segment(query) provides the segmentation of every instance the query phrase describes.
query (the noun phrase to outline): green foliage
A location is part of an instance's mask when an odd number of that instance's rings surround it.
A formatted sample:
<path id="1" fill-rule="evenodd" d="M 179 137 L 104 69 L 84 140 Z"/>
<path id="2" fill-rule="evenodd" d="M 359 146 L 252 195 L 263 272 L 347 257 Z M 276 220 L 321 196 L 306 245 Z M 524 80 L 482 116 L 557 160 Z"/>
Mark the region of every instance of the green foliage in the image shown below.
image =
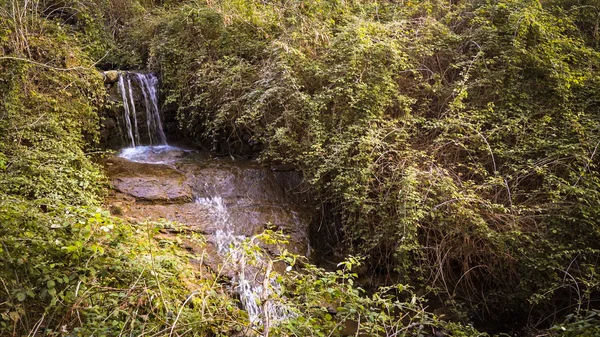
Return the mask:
<path id="1" fill-rule="evenodd" d="M 2 153 L 3 173 L 0 177 L 0 189 L 3 196 L 24 197 L 30 199 L 45 199 L 47 203 L 65 202 L 79 205 L 97 202 L 104 180 L 96 165 L 91 163 L 83 151 L 97 138 L 98 121 L 97 110 L 103 103 L 105 95 L 101 77 L 92 66 L 91 62 L 74 37 L 62 25 L 56 25 L 53 21 L 41 19 L 24 9 L 22 22 L 17 22 L 17 12 L 0 17 L 0 26 L 6 30 L 7 38 L 3 45 L 5 56 L 0 58 L 0 93 L 2 97 L 0 112 L 0 153 Z"/>
<path id="2" fill-rule="evenodd" d="M 302 172 L 324 210 L 333 212 L 328 232 L 339 230 L 347 252 L 370 256 L 365 262 L 372 272 L 397 273 L 405 284 L 432 289 L 442 300 L 478 320 L 509 321 L 549 328 L 552 318 L 566 316 L 556 332 L 595 333 L 595 310 L 583 310 L 597 303 L 600 284 L 596 268 L 600 245 L 599 98 L 598 9 L 594 1 L 549 0 L 457 1 L 428 0 L 396 2 L 390 1 L 264 1 L 242 0 L 166 2 L 112 0 L 27 2 L 13 0 L 3 3 L 0 18 L 0 207 L 3 222 L 1 261 L 3 331 L 14 334 L 45 328 L 57 334 L 63 327 L 78 334 L 158 333 L 167 326 L 184 333 L 188 323 L 197 334 L 228 334 L 245 322 L 234 301 L 211 281 L 204 282 L 189 274 L 180 250 L 159 250 L 142 228 L 120 223 L 102 213 L 83 208 L 100 203 L 105 179 L 86 154 L 96 139 L 99 109 L 104 103 L 104 89 L 94 64 L 140 69 L 146 63 L 161 74 L 166 107 L 175 108 L 182 132 L 194 142 L 225 152 L 258 154 L 263 161 L 290 164 Z M 440 323 L 425 312 L 404 285 L 367 295 L 355 285 L 348 261 L 339 272 L 326 272 L 309 266 L 282 279 L 286 296 L 298 300 L 295 318 L 273 330 L 274 334 L 334 335 L 344 322 L 358 322 L 361 332 L 421 333 L 409 324 L 400 324 L 397 314 L 424 327 Z M 193 296 L 181 296 L 191 289 L 186 282 L 193 279 L 202 288 Z M 181 312 L 181 325 L 168 321 L 170 312 Z M 324 308 L 322 301 L 335 305 L 335 316 Z M 454 335 L 474 335 L 458 325 Z M 187 310 L 189 302 L 208 311 Z"/>
<path id="3" fill-rule="evenodd" d="M 593 263 L 598 257 L 600 186 L 598 167 L 598 83 L 597 19 L 569 1 L 467 1 L 452 5 L 445 1 L 430 0 L 397 4 L 390 2 L 288 2 L 281 4 L 252 1 L 227 1 L 188 4 L 176 7 L 162 17 L 161 29 L 151 42 L 151 65 L 161 72 L 168 104 L 177 103 L 181 131 L 198 143 L 212 142 L 223 151 L 247 153 L 252 146 L 264 161 L 291 163 L 304 174 L 324 208 L 332 208 L 341 221 L 345 245 L 350 251 L 368 254 L 371 270 L 399 272 L 405 281 L 433 287 L 450 303 L 466 303 L 477 319 L 507 321 L 518 315 L 527 324 L 550 325 L 543 318 L 562 310 L 571 298 L 585 304 L 595 302 L 599 288 Z"/>
<path id="4" fill-rule="evenodd" d="M 599 312 L 596 310 L 592 310 L 581 316 L 577 315 L 569 314 L 561 324 L 552 327 L 549 331 L 553 331 L 556 336 L 566 336 L 589 337 L 598 335 L 600 332 L 600 327 Z"/>
<path id="5" fill-rule="evenodd" d="M 455 336 L 488 336 L 470 327 L 444 322 L 425 310 L 424 300 L 413 293 L 411 287 L 400 284 L 390 287 L 384 287 L 368 292 L 358 286 L 358 275 L 353 271 L 361 266 L 362 262 L 361 258 L 351 256 L 337 265 L 337 269 L 333 271 L 326 271 L 307 262 L 306 257 L 290 254 L 281 245 L 287 243 L 287 238 L 281 233 L 268 230 L 250 238 L 234 249 L 237 258 L 245 262 L 244 269 L 255 275 L 253 282 L 263 278 L 262 286 L 267 285 L 268 290 L 258 294 L 257 304 L 262 308 L 262 322 L 254 327 L 257 333 L 266 336 L 333 336 L 366 335 L 425 336 L 432 331 L 444 331 Z M 268 253 L 267 246 L 284 252 L 275 258 Z M 278 266 L 279 272 L 273 271 L 274 266 Z"/>
<path id="6" fill-rule="evenodd" d="M 351 271 L 360 265 L 360 260 L 350 257 L 338 265 L 338 270 L 328 272 L 307 264 L 297 272 L 290 272 L 279 278 L 285 282 L 286 287 L 283 293 L 290 302 L 296 304 L 292 310 L 291 318 L 273 329 L 277 335 L 332 336 L 354 335 L 356 334 L 377 335 L 418 336 L 426 335 L 433 329 L 439 330 L 445 324 L 432 315 L 426 312 L 422 300 L 412 293 L 410 287 L 400 284 L 389 287 L 383 287 L 372 293 L 368 294 L 356 284 L 357 274 Z M 448 331 L 454 336 L 487 336 L 471 328 L 455 325 L 447 325 Z M 293 263 L 294 259 L 288 256 L 286 260 Z"/>
<path id="7" fill-rule="evenodd" d="M 2 283 L 0 311 L 0 330 L 3 334 L 40 333 L 55 335 L 66 333 L 75 336 L 114 336 L 119 334 L 136 335 L 161 332 L 188 333 L 193 329 L 192 336 L 204 336 L 208 333 L 231 330 L 235 325 L 222 326 L 222 320 L 241 320 L 235 302 L 214 279 L 193 269 L 188 262 L 190 255 L 178 246 L 177 241 L 153 239 L 161 227 L 156 224 L 142 224 L 135 226 L 109 216 L 107 212 L 88 208 L 56 207 L 42 211 L 39 203 L 14 200 L 0 202 L 1 239 L 0 260 L 0 279 Z M 186 235 L 187 240 L 199 238 Z"/>

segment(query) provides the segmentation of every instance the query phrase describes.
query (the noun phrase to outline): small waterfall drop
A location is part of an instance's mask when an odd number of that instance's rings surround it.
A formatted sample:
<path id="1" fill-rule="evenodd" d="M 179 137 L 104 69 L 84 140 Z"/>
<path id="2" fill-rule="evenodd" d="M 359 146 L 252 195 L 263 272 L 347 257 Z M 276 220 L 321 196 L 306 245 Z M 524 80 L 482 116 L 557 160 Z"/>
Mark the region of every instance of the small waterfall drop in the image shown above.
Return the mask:
<path id="1" fill-rule="evenodd" d="M 118 82 L 119 91 L 122 99 L 124 110 L 123 120 L 126 128 L 125 133 L 132 147 L 140 146 L 145 140 L 140 137 L 140 126 L 138 122 L 138 115 L 136 109 L 134 90 L 134 85 L 138 86 L 144 99 L 145 109 L 145 116 L 146 120 L 148 145 L 167 145 L 167 142 L 162 123 L 158 101 L 157 89 L 158 79 L 154 74 L 146 73 L 122 72 L 119 77 Z"/>
<path id="2" fill-rule="evenodd" d="M 134 131 L 135 139 L 134 144 L 141 144 L 138 125 L 137 116 L 134 98 L 131 82 L 131 77 L 127 75 L 127 83 L 129 96 L 129 100 L 130 108 L 129 110 L 133 119 L 134 123 L 133 128 L 134 126 Z M 124 104 L 125 106 L 125 102 L 124 100 Z"/>
<path id="3" fill-rule="evenodd" d="M 242 235 L 235 235 L 229 219 L 229 212 L 225 203 L 221 197 L 196 197 L 196 203 L 208 207 L 214 222 L 220 227 L 215 233 L 215 239 L 218 253 L 224 256 L 229 256 L 235 269 L 236 278 L 233 282 L 237 283 L 236 290 L 239 294 L 242 307 L 248 314 L 251 325 L 262 325 L 268 330 L 268 324 L 275 324 L 289 316 L 288 310 L 280 304 L 269 301 L 262 306 L 265 300 L 278 292 L 279 284 L 269 276 L 270 267 L 266 267 L 266 273 L 263 269 L 267 263 L 255 255 L 251 256 L 245 250 L 244 241 L 248 238 Z M 264 272 L 263 281 L 257 280 L 258 271 Z M 255 258 L 253 265 L 248 263 L 249 258 Z M 264 277 L 269 278 L 264 281 Z"/>
<path id="4" fill-rule="evenodd" d="M 129 138 L 131 142 L 131 146 L 135 148 L 135 142 L 132 129 L 130 107 L 127 93 L 128 93 L 125 87 L 125 82 L 122 75 L 118 79 L 119 89 L 122 97 L 124 109 L 124 114 L 123 118 L 125 121 L 126 131 Z"/>
<path id="5" fill-rule="evenodd" d="M 146 110 L 147 124 L 149 132 L 150 144 L 165 144 L 167 143 L 163 128 L 158 103 L 157 92 L 158 78 L 153 74 L 147 74 L 135 73 L 135 76 L 139 84 L 143 94 L 146 106 Z"/>

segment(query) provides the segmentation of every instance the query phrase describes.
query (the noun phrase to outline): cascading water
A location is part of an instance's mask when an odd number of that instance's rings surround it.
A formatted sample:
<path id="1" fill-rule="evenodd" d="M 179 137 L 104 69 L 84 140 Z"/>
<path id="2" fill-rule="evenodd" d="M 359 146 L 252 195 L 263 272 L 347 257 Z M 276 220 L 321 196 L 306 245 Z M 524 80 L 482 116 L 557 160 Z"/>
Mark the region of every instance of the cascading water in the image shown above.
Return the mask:
<path id="1" fill-rule="evenodd" d="M 139 84 L 143 94 L 146 106 L 147 124 L 149 132 L 150 144 L 165 144 L 167 143 L 163 128 L 159 109 L 158 107 L 157 90 L 158 78 L 153 74 L 147 74 L 135 73 L 135 76 Z"/>
<path id="2" fill-rule="evenodd" d="M 244 309 L 248 313 L 251 324 L 263 325 L 267 329 L 267 325 L 280 321 L 289 315 L 288 310 L 280 304 L 269 302 L 261 307 L 260 303 L 264 303 L 267 298 L 278 292 L 279 286 L 276 281 L 269 277 L 270 268 L 267 268 L 263 277 L 268 278 L 261 283 L 256 280 L 256 270 L 250 270 L 253 269 L 264 267 L 266 263 L 257 256 L 252 257 L 259 260 L 252 265 L 248 264 L 248 254 L 245 250 L 244 241 L 248 238 L 242 235 L 235 235 L 229 219 L 229 212 L 222 198 L 216 197 L 200 198 L 196 198 L 196 203 L 208 207 L 211 213 L 213 220 L 220 228 L 215 233 L 215 238 L 217 250 L 221 255 L 228 256 L 231 260 L 235 268 L 236 278 L 234 281 L 237 285 L 236 289 L 240 297 L 240 301 Z"/>
<path id="3" fill-rule="evenodd" d="M 144 99 L 146 114 L 145 114 L 147 130 L 148 140 L 150 146 L 157 145 L 167 145 L 166 137 L 163 129 L 158 102 L 157 90 L 158 80 L 154 74 L 148 73 L 148 74 L 128 72 L 122 72 L 119 77 L 118 84 L 124 107 L 124 113 L 123 118 L 129 143 L 134 147 L 142 145 L 142 139 L 140 136 L 140 128 L 138 124 L 138 119 L 133 88 L 133 83 L 137 84 L 141 92 Z"/>
<path id="4" fill-rule="evenodd" d="M 137 142 L 138 145 L 141 144 L 138 125 L 136 109 L 133 92 L 132 89 L 131 81 L 131 77 L 127 75 L 127 82 L 129 97 L 129 101 L 127 102 L 131 105 L 129 110 L 133 118 L 134 124 L 134 134 L 135 136 L 134 147 Z M 124 100 L 124 104 L 125 106 L 125 102 Z"/>
<path id="5" fill-rule="evenodd" d="M 235 234 L 235 228 L 239 221 L 233 221 L 222 196 L 195 198 L 195 204 L 203 209 L 207 209 L 215 229 L 213 238 L 219 255 L 226 257 L 234 276 L 233 281 L 243 309 L 247 312 L 252 326 L 262 326 L 264 330 L 292 315 L 288 309 L 276 300 L 280 292 L 280 285 L 271 277 L 272 261 L 262 258 L 249 249 L 247 243 L 249 237 Z M 121 150 L 120 157 L 139 163 L 177 165 L 176 162 L 192 151 L 169 146 L 164 133 L 157 98 L 157 87 L 158 81 L 155 75 L 129 72 L 124 72 L 119 76 L 118 85 L 124 108 L 123 121 L 126 129 L 124 133 L 130 147 Z M 143 98 L 143 104 L 145 108 L 145 124 L 143 114 L 137 115 L 141 110 L 136 108 L 136 98 L 134 94 L 138 93 L 138 104 L 140 91 Z M 151 146 L 140 146 L 148 141 Z M 148 130 L 145 134 L 144 124 Z M 241 206 L 236 202 L 235 207 Z"/>
<path id="6" fill-rule="evenodd" d="M 125 87 L 125 82 L 122 75 L 118 79 L 119 89 L 122 97 L 124 109 L 124 114 L 123 118 L 125 122 L 126 131 L 128 135 L 131 142 L 132 147 L 135 147 L 135 143 L 131 121 L 131 115 L 129 101 L 127 93 L 128 93 Z"/>

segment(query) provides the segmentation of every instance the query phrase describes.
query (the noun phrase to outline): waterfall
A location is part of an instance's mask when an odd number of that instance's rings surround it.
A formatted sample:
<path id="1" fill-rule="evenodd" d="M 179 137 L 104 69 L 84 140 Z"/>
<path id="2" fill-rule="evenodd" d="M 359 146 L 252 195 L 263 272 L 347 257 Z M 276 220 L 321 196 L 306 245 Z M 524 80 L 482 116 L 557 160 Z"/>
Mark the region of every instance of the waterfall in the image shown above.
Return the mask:
<path id="1" fill-rule="evenodd" d="M 267 264 L 257 256 L 251 256 L 257 260 L 253 265 L 246 263 L 249 257 L 244 246 L 244 242 L 247 238 L 242 235 L 235 235 L 229 219 L 229 212 L 222 198 L 217 196 L 205 198 L 196 197 L 196 203 L 209 207 L 213 221 L 220 227 L 215 233 L 215 239 L 218 253 L 224 256 L 229 256 L 234 266 L 236 275 L 235 283 L 237 283 L 236 290 L 240 297 L 240 301 L 243 308 L 248 314 L 251 324 L 263 325 L 268 330 L 268 324 L 277 323 L 288 316 L 288 310 L 280 304 L 268 301 L 263 309 L 260 304 L 269 297 L 278 292 L 279 286 L 273 278 L 261 281 L 257 280 L 257 269 L 254 265 L 261 269 Z M 269 269 L 268 267 L 264 277 L 268 277 Z"/>
<path id="2" fill-rule="evenodd" d="M 166 137 L 164 133 L 159 109 L 158 107 L 157 90 L 158 78 L 153 74 L 147 74 L 135 73 L 136 79 L 137 79 L 143 94 L 146 106 L 146 114 L 150 140 L 151 144 L 166 144 Z"/>
<path id="3" fill-rule="evenodd" d="M 136 109 L 135 105 L 134 96 L 132 90 L 131 79 L 128 75 L 127 78 L 127 83 L 129 96 L 129 100 L 131 116 L 133 117 L 134 125 L 133 124 L 134 130 L 135 139 L 134 146 L 135 146 L 136 142 L 138 145 L 141 144 L 139 133 L 137 117 Z M 125 106 L 125 101 L 124 104 Z"/>
<path id="4" fill-rule="evenodd" d="M 157 89 L 158 81 L 157 77 L 153 74 L 149 73 L 148 74 L 129 72 L 122 72 L 118 78 L 119 91 L 121 95 L 124 109 L 124 113 L 123 117 L 127 135 L 132 147 L 142 145 L 142 137 L 140 137 L 140 128 L 136 109 L 134 91 L 132 82 L 139 88 L 144 99 L 145 107 L 145 112 L 147 137 L 149 145 L 167 145 L 167 140 L 163 128 L 158 101 Z"/>
<path id="5" fill-rule="evenodd" d="M 129 107 L 130 107 L 127 93 L 129 92 L 125 88 L 125 82 L 122 75 L 118 79 L 119 89 L 122 97 L 124 109 L 124 117 L 126 129 L 128 135 L 131 142 L 132 147 L 135 147 L 135 141 L 133 135 L 131 120 L 131 116 Z M 135 116 L 132 117 L 136 118 Z"/>

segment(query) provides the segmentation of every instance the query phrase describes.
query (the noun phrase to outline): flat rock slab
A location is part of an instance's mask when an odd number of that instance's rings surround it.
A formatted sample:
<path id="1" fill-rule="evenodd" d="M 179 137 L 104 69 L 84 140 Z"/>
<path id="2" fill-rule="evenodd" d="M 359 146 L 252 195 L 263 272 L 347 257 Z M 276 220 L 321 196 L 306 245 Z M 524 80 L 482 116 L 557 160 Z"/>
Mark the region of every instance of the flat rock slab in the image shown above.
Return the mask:
<path id="1" fill-rule="evenodd" d="M 107 162 L 107 172 L 111 179 L 113 187 L 118 191 L 132 196 L 139 200 L 159 203 L 183 203 L 192 201 L 193 197 L 192 188 L 186 180 L 186 174 L 166 165 L 162 165 L 131 162 L 120 158 L 113 158 Z"/>
<path id="2" fill-rule="evenodd" d="M 306 244 L 308 240 L 306 233 L 308 229 L 306 225 L 310 219 L 304 212 L 293 205 L 261 205 L 239 206 L 230 205 L 227 209 L 227 224 L 222 223 L 211 208 L 197 203 L 171 204 L 155 204 L 125 201 L 118 202 L 112 201 L 113 205 L 117 204 L 122 213 L 131 220 L 138 222 L 163 219 L 168 221 L 186 224 L 191 230 L 205 234 L 213 234 L 218 230 L 226 230 L 225 226 L 229 226 L 236 235 L 252 236 L 260 233 L 267 228 L 274 228 L 278 230 L 282 230 L 284 234 L 289 235 L 292 240 Z"/>
<path id="3" fill-rule="evenodd" d="M 298 174 L 293 172 L 277 172 L 254 163 L 221 159 L 211 159 L 202 154 L 170 152 L 161 153 L 159 158 L 147 157 L 162 163 L 135 162 L 119 157 L 108 158 L 104 163 L 114 190 L 113 194 L 107 201 L 111 206 L 113 213 L 137 222 L 163 220 L 185 224 L 190 230 L 197 231 L 210 237 L 220 230 L 242 236 L 249 237 L 263 232 L 266 228 L 280 230 L 290 237 L 288 248 L 296 253 L 306 254 L 308 245 L 308 232 L 311 219 L 311 211 L 304 201 L 297 197 L 301 180 Z M 170 160 L 164 164 L 165 158 Z"/>

